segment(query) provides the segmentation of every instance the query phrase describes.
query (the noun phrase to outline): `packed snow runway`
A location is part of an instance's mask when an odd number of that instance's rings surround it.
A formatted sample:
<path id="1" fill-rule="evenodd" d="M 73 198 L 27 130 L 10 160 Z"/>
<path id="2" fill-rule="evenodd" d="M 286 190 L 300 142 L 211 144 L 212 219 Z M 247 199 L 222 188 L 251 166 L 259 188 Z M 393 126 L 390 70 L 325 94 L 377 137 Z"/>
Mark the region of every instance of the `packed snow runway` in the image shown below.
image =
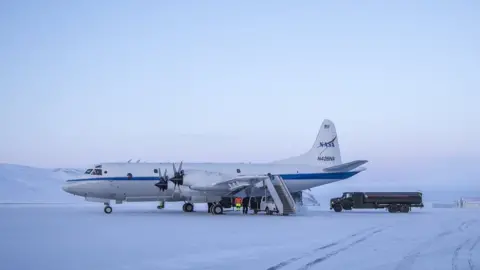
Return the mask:
<path id="1" fill-rule="evenodd" d="M 179 205 L 169 209 L 157 210 L 153 204 L 135 204 L 115 206 L 113 214 L 105 215 L 100 204 L 74 205 L 14 205 L 0 205 L 0 230 L 1 234 L 0 255 L 1 269 L 47 269 L 52 270 L 77 269 L 88 270 L 127 269 L 282 269 L 345 269 L 353 267 L 361 269 L 480 269 L 480 212 L 476 209 L 431 209 L 415 210 L 408 214 L 393 214 L 380 210 L 335 213 L 326 209 L 316 210 L 311 209 L 298 216 L 266 216 L 262 214 L 245 216 L 237 212 L 218 216 L 207 214 L 202 208 L 194 213 L 183 213 Z"/>

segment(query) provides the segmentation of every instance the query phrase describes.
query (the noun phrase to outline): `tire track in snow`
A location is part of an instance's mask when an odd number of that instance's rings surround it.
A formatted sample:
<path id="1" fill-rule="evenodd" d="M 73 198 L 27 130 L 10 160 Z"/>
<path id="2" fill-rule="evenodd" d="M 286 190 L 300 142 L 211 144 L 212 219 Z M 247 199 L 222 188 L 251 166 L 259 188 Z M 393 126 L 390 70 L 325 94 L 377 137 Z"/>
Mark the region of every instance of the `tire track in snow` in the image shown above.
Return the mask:
<path id="1" fill-rule="evenodd" d="M 311 255 L 315 253 L 338 245 L 342 243 L 351 239 L 352 238 L 367 232 L 371 230 L 376 229 L 376 227 L 368 227 L 370 228 L 363 229 L 334 242 L 330 243 L 314 249 L 310 252 L 305 253 L 301 255 L 294 257 L 291 258 L 281 262 L 271 267 L 267 268 L 267 270 L 277 270 L 282 268 L 309 255 Z"/>
<path id="2" fill-rule="evenodd" d="M 412 251 L 408 254 L 398 263 L 396 268 L 394 269 L 397 270 L 406 270 L 411 268 L 415 262 L 418 257 L 420 256 L 422 251 L 428 248 L 434 243 L 444 237 L 450 235 L 454 233 L 454 230 L 447 230 L 436 235 L 434 238 L 420 244 Z"/>
<path id="3" fill-rule="evenodd" d="M 466 251 L 465 247 L 466 247 L 471 240 L 472 239 L 467 239 L 467 240 L 463 242 L 458 246 L 456 248 L 453 254 L 452 259 L 452 269 L 455 270 L 461 269 L 465 269 L 467 268 L 461 267 L 459 267 L 459 255 L 465 253 Z M 474 269 L 472 268 L 470 267 L 470 269 Z"/>
<path id="4" fill-rule="evenodd" d="M 468 258 L 468 263 L 470 270 L 476 269 L 472 259 L 473 255 L 473 251 L 476 247 L 480 241 L 480 236 L 477 237 L 477 238 L 471 247 L 470 246 Z"/>
<path id="5" fill-rule="evenodd" d="M 465 269 L 467 268 L 463 267 L 458 267 L 461 262 L 459 257 L 465 257 L 467 258 L 465 262 L 470 270 L 476 269 L 475 268 L 472 258 L 473 255 L 472 252 L 475 248 L 480 240 L 480 237 L 476 237 L 478 238 L 474 241 L 474 238 L 470 238 L 465 241 L 456 248 L 453 254 L 452 259 L 452 270 Z M 470 225 L 477 222 L 477 220 L 469 220 L 462 223 L 458 228 L 459 232 L 464 232 L 468 229 Z M 473 243 L 467 251 L 466 247 L 470 242 L 474 242 Z"/>
<path id="6" fill-rule="evenodd" d="M 419 245 L 412 251 L 403 258 L 397 265 L 396 270 L 407 270 L 411 268 L 414 264 L 417 259 L 422 253 L 425 250 L 432 246 L 436 242 L 442 240 L 446 236 L 456 233 L 462 233 L 469 228 L 469 226 L 478 220 L 469 220 L 461 223 L 457 228 L 457 230 L 453 229 L 454 230 L 447 230 L 440 233 L 435 236 L 431 239 L 426 241 Z M 452 262 L 452 268 L 455 269 L 457 268 L 453 268 L 453 260 Z M 456 251 L 457 253 L 460 251 Z"/>
<path id="7" fill-rule="evenodd" d="M 381 228 L 383 229 L 378 229 L 354 241 L 343 247 L 333 251 L 323 256 L 309 262 L 297 270 L 305 270 L 334 256 L 340 253 L 349 249 L 354 246 L 367 240 L 376 234 L 377 234 L 381 232 L 386 228 Z"/>

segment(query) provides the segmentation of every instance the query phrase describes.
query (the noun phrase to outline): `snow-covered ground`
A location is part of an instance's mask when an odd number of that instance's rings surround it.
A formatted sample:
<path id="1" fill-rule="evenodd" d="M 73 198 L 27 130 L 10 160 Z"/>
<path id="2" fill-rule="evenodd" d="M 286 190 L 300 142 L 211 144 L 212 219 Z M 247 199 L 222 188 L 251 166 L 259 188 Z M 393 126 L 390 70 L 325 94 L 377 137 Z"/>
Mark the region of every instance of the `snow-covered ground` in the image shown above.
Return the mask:
<path id="1" fill-rule="evenodd" d="M 346 191 L 370 191 L 421 190 L 424 194 L 425 203 L 434 202 L 448 203 L 463 196 L 479 197 L 479 182 L 450 182 L 436 179 L 421 181 L 403 181 L 412 178 L 402 176 L 400 180 L 386 181 L 371 174 L 363 174 L 353 179 L 312 189 L 308 197 L 318 200 L 321 206 L 304 209 L 296 216 L 243 215 L 233 212 L 218 216 L 207 215 L 205 205 L 196 205 L 197 212 L 185 213 L 181 211 L 181 204 L 171 203 L 163 210 L 156 210 L 156 203 L 132 203 L 120 205 L 113 205 L 114 211 L 111 215 L 105 215 L 101 204 L 86 202 L 78 197 L 67 194 L 60 188 L 65 180 L 81 173 L 82 169 L 45 169 L 0 163 L 0 270 L 50 269 L 113 270 L 128 269 L 323 269 L 480 269 L 480 209 L 415 209 L 410 214 L 391 214 L 382 210 L 363 211 L 359 210 L 339 213 L 334 213 L 327 208 L 329 199 Z"/>
<path id="2" fill-rule="evenodd" d="M 0 230 L 1 234 L 0 255 L 1 269 L 10 270 L 23 269 L 73 270 L 176 269 L 347 269 L 480 269 L 480 212 L 476 209 L 431 209 L 415 210 L 408 214 L 393 214 L 383 211 L 356 211 L 337 213 L 322 209 L 311 209 L 298 216 L 288 216 L 242 215 L 237 212 L 214 217 L 201 209 L 194 213 L 183 213 L 178 206 L 162 210 L 155 209 L 155 204 L 135 204 L 116 206 L 112 215 L 104 215 L 101 205 L 40 205 L 0 205 Z"/>

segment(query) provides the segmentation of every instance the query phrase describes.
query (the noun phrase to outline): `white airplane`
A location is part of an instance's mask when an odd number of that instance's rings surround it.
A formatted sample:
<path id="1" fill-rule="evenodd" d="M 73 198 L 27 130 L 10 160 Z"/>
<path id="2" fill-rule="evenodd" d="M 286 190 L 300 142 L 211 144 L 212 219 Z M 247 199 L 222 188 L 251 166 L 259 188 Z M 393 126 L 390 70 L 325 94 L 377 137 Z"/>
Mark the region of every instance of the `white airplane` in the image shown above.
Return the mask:
<path id="1" fill-rule="evenodd" d="M 302 155 L 268 163 L 247 164 L 243 163 L 180 163 L 178 171 L 174 163 L 104 163 L 95 165 L 90 168 L 79 178 L 67 180 L 62 189 L 71 194 L 84 197 L 88 201 L 101 202 L 105 204 L 104 212 L 108 214 L 112 212 L 110 201 L 114 200 L 118 205 L 124 201 L 135 202 L 158 201 L 162 204 L 166 201 L 184 201 L 183 210 L 187 212 L 193 212 L 193 203 L 208 203 L 210 212 L 217 214 L 223 213 L 223 200 L 230 200 L 234 197 L 253 196 L 265 196 L 264 180 L 268 177 L 277 176 L 281 177 L 290 193 L 294 194 L 315 187 L 347 179 L 366 169 L 361 166 L 368 160 L 358 160 L 346 163 L 342 163 L 335 125 L 332 121 L 325 119 L 310 150 Z"/>

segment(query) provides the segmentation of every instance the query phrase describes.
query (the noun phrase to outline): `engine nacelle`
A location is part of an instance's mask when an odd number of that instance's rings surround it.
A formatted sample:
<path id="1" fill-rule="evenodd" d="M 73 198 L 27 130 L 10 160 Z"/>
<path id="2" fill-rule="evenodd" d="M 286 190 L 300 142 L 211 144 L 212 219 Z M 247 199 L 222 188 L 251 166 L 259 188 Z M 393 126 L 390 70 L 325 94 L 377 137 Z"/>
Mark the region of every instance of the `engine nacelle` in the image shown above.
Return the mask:
<path id="1" fill-rule="evenodd" d="M 195 171 L 191 172 L 186 172 L 184 176 L 183 177 L 183 185 L 186 186 L 207 186 L 213 183 L 225 180 L 225 176 L 224 176 L 220 173 L 216 172 L 200 171 Z"/>

